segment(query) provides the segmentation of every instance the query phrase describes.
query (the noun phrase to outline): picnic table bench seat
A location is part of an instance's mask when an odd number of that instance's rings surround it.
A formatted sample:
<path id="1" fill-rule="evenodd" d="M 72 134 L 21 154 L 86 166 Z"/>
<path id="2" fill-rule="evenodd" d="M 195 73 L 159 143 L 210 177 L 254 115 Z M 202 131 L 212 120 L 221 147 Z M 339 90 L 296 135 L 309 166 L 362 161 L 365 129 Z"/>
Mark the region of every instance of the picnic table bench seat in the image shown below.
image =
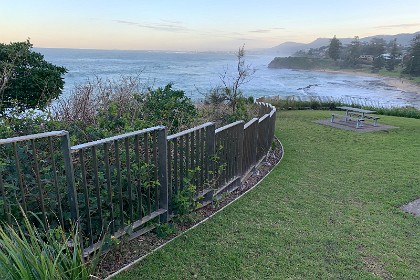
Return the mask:
<path id="1" fill-rule="evenodd" d="M 380 118 L 380 117 L 368 115 L 365 115 L 364 118 L 373 120 L 373 125 L 376 126 L 377 126 L 377 122 Z"/>
<path id="2" fill-rule="evenodd" d="M 353 116 L 347 115 L 342 115 L 335 113 L 331 113 L 331 122 L 333 123 L 335 118 L 341 118 L 345 121 L 356 121 L 356 128 L 362 127 L 363 126 L 362 122 L 364 122 L 364 119 L 362 118 L 354 118 Z"/>

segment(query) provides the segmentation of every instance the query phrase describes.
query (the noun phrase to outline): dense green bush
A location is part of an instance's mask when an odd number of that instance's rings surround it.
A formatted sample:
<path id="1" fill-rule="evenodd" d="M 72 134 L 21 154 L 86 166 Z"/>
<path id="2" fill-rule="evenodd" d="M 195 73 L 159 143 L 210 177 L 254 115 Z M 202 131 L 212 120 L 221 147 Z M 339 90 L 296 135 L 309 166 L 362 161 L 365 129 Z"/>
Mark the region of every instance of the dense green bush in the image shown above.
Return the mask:
<path id="1" fill-rule="evenodd" d="M 143 120 L 151 126 L 160 125 L 165 125 L 170 133 L 174 133 L 183 129 L 187 129 L 195 120 L 198 114 L 197 110 L 191 99 L 187 97 L 184 91 L 180 90 L 172 90 L 172 84 L 168 84 L 163 88 L 160 87 L 155 90 L 151 89 L 145 94 L 138 97 L 143 98 L 142 103 L 143 104 L 142 108 Z"/>
<path id="2" fill-rule="evenodd" d="M 33 108 L 44 109 L 54 99 L 58 98 L 62 91 L 64 85 L 64 81 L 62 77 L 67 71 L 65 68 L 54 65 L 44 60 L 43 54 L 32 51 L 32 45 L 28 40 L 24 42 L 18 42 L 7 44 L 0 43 L 0 112 L 2 112 L 7 108 L 13 107 L 16 102 L 21 109 Z"/>

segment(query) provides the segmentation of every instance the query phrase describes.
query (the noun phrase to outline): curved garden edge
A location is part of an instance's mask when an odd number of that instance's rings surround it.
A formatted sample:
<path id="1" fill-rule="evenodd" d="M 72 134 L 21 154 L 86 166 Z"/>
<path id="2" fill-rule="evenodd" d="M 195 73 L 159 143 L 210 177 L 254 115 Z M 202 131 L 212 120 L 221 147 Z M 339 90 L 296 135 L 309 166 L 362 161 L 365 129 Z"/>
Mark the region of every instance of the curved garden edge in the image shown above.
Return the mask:
<path id="1" fill-rule="evenodd" d="M 276 137 L 274 137 L 275 149 L 270 149 L 266 157 L 256 169 L 255 172 L 244 181 L 239 188 L 222 199 L 216 207 L 210 204 L 198 210 L 197 211 L 203 219 L 189 226 L 181 228 L 175 236 L 173 235 L 166 239 L 161 239 L 157 241 L 155 236 L 151 237 L 152 241 L 148 251 L 140 255 L 140 256 L 121 267 L 109 274 L 103 271 L 99 273 L 107 279 L 110 279 L 122 272 L 129 269 L 156 251 L 164 247 L 173 241 L 184 235 L 196 227 L 205 222 L 250 191 L 252 190 L 260 184 L 282 160 L 284 155 L 284 149 L 280 140 Z M 150 232 L 149 235 L 153 235 Z"/>

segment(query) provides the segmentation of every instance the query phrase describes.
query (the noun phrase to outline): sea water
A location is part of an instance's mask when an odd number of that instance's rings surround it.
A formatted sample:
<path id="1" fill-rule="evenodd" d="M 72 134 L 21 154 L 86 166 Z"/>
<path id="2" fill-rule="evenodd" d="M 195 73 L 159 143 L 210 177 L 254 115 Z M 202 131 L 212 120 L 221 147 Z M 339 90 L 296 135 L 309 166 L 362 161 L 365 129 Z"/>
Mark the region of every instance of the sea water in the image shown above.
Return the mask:
<path id="1" fill-rule="evenodd" d="M 63 49 L 48 49 L 40 48 L 35 50 L 43 54 L 46 60 L 56 65 L 66 67 L 68 72 L 65 76 L 65 86 L 62 98 L 69 96 L 75 86 L 100 78 L 100 79 L 118 81 L 121 77 L 138 76 L 145 85 L 153 88 L 162 87 L 171 82 L 174 89 L 184 90 L 188 96 L 195 100 L 203 99 L 203 94 L 208 93 L 211 89 L 222 85 L 222 76 L 225 75 L 224 80 L 228 82 L 235 78 L 237 66 L 236 52 L 179 52 L 145 51 L 97 50 Z M 248 53 L 245 57 L 245 65 L 256 71 L 246 83 L 242 84 L 240 88 L 245 96 L 259 97 L 264 96 L 277 96 L 284 97 L 293 96 L 304 99 L 309 97 L 316 98 L 331 98 L 335 100 L 342 100 L 382 106 L 401 106 L 412 105 L 409 98 L 404 98 L 404 92 L 394 87 L 387 85 L 381 77 L 360 76 L 351 74 L 333 73 L 326 72 L 282 69 L 271 69 L 267 67 L 274 55 Z"/>

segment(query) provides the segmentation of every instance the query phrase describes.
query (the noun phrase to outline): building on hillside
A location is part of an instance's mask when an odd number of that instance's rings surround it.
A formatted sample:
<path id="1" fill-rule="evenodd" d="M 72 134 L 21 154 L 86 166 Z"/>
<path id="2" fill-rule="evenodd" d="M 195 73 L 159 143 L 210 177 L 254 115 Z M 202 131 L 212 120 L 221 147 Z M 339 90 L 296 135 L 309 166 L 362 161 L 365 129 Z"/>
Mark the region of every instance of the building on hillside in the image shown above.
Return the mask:
<path id="1" fill-rule="evenodd" d="M 361 62 L 366 62 L 370 63 L 373 62 L 374 58 L 374 56 L 372 55 L 360 55 L 359 58 L 359 60 L 363 61 Z"/>

